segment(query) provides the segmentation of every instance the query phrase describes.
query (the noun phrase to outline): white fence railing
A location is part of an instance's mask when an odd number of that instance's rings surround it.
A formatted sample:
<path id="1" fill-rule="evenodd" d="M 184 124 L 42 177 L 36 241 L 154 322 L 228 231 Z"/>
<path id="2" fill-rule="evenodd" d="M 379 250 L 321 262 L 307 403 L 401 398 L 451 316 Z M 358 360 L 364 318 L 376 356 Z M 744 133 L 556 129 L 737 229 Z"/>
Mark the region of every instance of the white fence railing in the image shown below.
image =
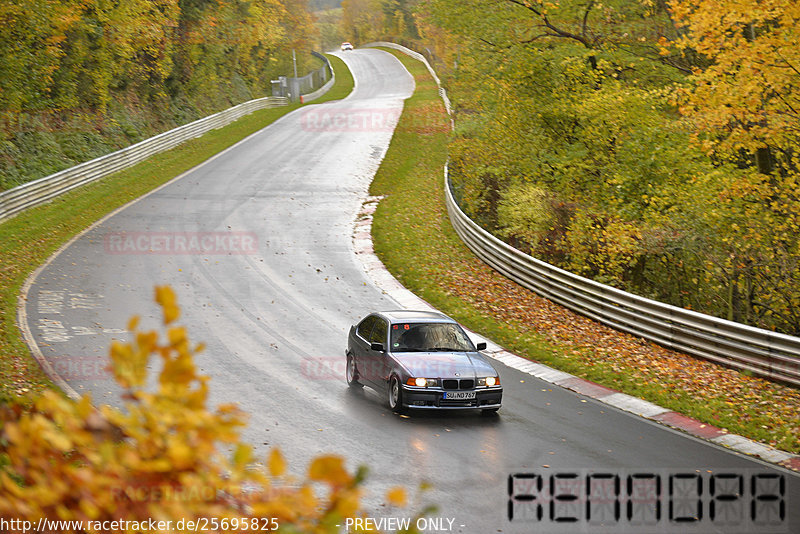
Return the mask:
<path id="1" fill-rule="evenodd" d="M 300 101 L 303 103 L 308 103 L 317 99 L 326 93 L 332 87 L 335 82 L 335 73 L 329 59 L 322 54 L 312 52 L 312 54 L 322 59 L 326 63 L 321 69 L 319 75 L 323 81 L 328 80 L 320 88 L 312 92 L 301 94 Z"/>
<path id="2" fill-rule="evenodd" d="M 462 211 L 453 197 L 447 170 L 445 165 L 445 200 L 451 222 L 457 234 L 476 255 L 493 268 L 514 281 L 554 302 L 621 331 L 627 332 L 669 348 L 752 373 L 759 376 L 800 386 L 800 338 L 753 327 L 665 304 L 620 290 L 565 271 L 535 258 L 512 247 L 489 233 L 473 221 Z M 448 112 L 450 112 L 450 103 L 431 66 L 425 57 L 403 46 L 386 42 L 376 42 L 366 46 L 384 46 L 399 50 L 414 58 L 424 62 L 436 81 Z"/>
<path id="3" fill-rule="evenodd" d="M 282 97 L 267 97 L 249 101 L 150 138 L 130 146 L 40 179 L 26 183 L 12 189 L 0 193 L 0 222 L 26 209 L 43 203 L 70 190 L 132 166 L 155 154 L 168 150 L 186 141 L 200 136 L 209 131 L 223 127 L 259 109 L 282 106 L 287 104 L 287 99 Z"/>
<path id="4" fill-rule="evenodd" d="M 402 52 L 407 55 L 424 63 L 437 85 L 439 94 L 443 101 L 448 115 L 451 115 L 451 104 L 446 92 L 443 88 L 439 79 L 431 64 L 428 61 L 423 55 L 404 46 L 390 42 L 382 41 L 378 41 L 365 44 L 363 47 L 382 47 L 395 49 Z"/>
<path id="5" fill-rule="evenodd" d="M 760 376 L 800 386 L 800 338 L 753 327 L 665 304 L 620 290 L 565 271 L 535 258 L 512 247 L 489 233 L 474 222 L 460 208 L 453 197 L 445 167 L 445 187 L 446 203 L 451 222 L 458 235 L 477 256 L 500 273 L 556 303 L 619 330 L 638 336 L 674 350 L 703 358 Z"/>
<path id="6" fill-rule="evenodd" d="M 246 115 L 260 109 L 287 105 L 287 99 L 280 97 L 267 97 L 249 101 L 158 135 L 117 151 L 86 162 L 43 178 L 30 182 L 0 193 L 0 222 L 26 209 L 43 203 L 70 190 L 132 166 L 155 154 L 168 150 L 186 141 L 200 136 L 207 132 L 227 125 Z"/>

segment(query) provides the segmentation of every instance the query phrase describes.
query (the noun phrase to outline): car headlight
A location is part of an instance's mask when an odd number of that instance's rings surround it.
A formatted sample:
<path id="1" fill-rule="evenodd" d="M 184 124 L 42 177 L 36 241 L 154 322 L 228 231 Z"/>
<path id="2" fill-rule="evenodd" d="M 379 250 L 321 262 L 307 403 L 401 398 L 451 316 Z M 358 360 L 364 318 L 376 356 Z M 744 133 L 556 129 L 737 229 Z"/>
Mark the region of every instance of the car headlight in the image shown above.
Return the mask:
<path id="1" fill-rule="evenodd" d="M 500 381 L 499 382 L 499 377 L 495 376 L 491 376 L 487 377 L 478 378 L 477 382 L 479 386 L 491 387 L 499 385 Z"/>
<path id="2" fill-rule="evenodd" d="M 406 384 L 419 387 L 436 387 L 438 383 L 438 379 L 432 378 L 409 378 Z"/>

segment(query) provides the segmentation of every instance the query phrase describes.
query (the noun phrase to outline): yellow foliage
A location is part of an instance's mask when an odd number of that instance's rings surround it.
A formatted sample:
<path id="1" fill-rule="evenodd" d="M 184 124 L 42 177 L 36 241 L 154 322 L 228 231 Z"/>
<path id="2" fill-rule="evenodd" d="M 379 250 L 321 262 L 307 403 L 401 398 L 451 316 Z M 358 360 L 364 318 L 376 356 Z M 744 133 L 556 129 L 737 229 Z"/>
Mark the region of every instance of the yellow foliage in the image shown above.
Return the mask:
<path id="1" fill-rule="evenodd" d="M 306 481 L 285 480 L 286 461 L 278 449 L 270 451 L 266 467 L 255 465 L 252 446 L 241 442 L 239 432 L 246 418 L 234 405 L 222 405 L 212 411 L 208 406 L 208 377 L 200 375 L 192 359 L 200 347 L 193 349 L 184 328 L 170 327 L 164 342 L 158 333 L 139 331 L 137 317 L 128 324 L 134 334 L 131 343 L 115 342 L 110 349 L 111 367 L 116 380 L 127 390 L 124 410 L 104 405 L 98 413 L 87 395 L 75 402 L 51 390 L 40 397 L 29 411 L 17 406 L 0 409 L 0 518 L 35 521 L 41 518 L 92 521 L 140 521 L 150 519 L 172 521 L 172 530 L 177 530 L 177 522 L 211 518 L 228 521 L 215 530 L 241 530 L 241 525 L 263 525 L 265 520 L 292 532 L 336 532 L 344 518 L 359 514 L 359 478 L 347 472 L 342 458 L 330 454 L 312 460 Z M 171 324 L 180 312 L 174 292 L 165 286 L 156 289 L 156 300 L 161 304 L 164 324 Z M 153 355 L 159 355 L 163 363 L 156 392 L 145 390 L 147 364 Z M 327 487 L 320 496 L 315 490 L 321 483 Z"/>
<path id="2" fill-rule="evenodd" d="M 341 457 L 329 455 L 319 457 L 313 460 L 310 466 L 308 475 L 309 479 L 315 481 L 326 482 L 333 486 L 341 487 L 348 486 L 352 483 L 353 479 L 344 466 L 343 460 Z"/>
<path id="3" fill-rule="evenodd" d="M 800 71 L 800 4 L 794 0 L 719 0 L 700 2 L 693 0 L 671 0 L 670 6 L 679 24 L 685 27 L 684 37 L 677 43 L 680 49 L 696 51 L 711 62 L 706 68 L 695 68 L 693 88 L 684 95 L 682 111 L 694 119 L 699 128 L 723 136 L 719 143 L 722 149 L 734 152 L 741 150 L 754 151 L 769 145 L 786 149 L 797 149 L 797 129 L 800 124 Z"/>
<path id="4" fill-rule="evenodd" d="M 599 221 L 593 219 L 583 212 L 578 212 L 573 219 L 566 237 L 570 247 L 569 266 L 572 270 L 581 274 L 595 272 L 595 279 L 604 283 L 615 285 L 621 280 L 626 268 L 632 266 L 644 252 L 638 244 L 641 239 L 640 231 L 635 224 L 615 219 Z"/>
<path id="5" fill-rule="evenodd" d="M 268 462 L 268 468 L 271 475 L 277 477 L 281 476 L 285 473 L 286 469 L 286 462 L 281 452 L 277 449 L 273 449 L 270 454 Z"/>
<path id="6" fill-rule="evenodd" d="M 500 233 L 503 237 L 518 239 L 535 249 L 545 236 L 548 230 L 554 223 L 555 216 L 548 202 L 548 192 L 544 189 L 528 182 L 509 187 L 504 193 L 503 198 L 499 203 L 497 211 L 498 224 L 501 228 Z"/>
<path id="7" fill-rule="evenodd" d="M 158 286 L 156 289 L 156 301 L 162 308 L 164 316 L 164 324 L 169 324 L 179 317 L 179 310 L 176 302 L 176 297 L 173 290 L 168 286 Z"/>
<path id="8" fill-rule="evenodd" d="M 407 495 L 405 489 L 401 487 L 395 487 L 390 489 L 387 493 L 386 498 L 390 505 L 400 507 L 405 507 L 407 503 Z"/>

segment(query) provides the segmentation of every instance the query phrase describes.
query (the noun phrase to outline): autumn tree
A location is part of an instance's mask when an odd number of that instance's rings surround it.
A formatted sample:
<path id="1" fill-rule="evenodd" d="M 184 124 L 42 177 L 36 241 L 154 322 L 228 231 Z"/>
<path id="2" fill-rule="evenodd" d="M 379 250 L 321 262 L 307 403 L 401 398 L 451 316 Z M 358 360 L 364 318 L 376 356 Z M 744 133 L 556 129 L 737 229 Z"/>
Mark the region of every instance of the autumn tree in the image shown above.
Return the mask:
<path id="1" fill-rule="evenodd" d="M 379 38 L 384 24 L 383 12 L 380 8 L 380 0 L 343 0 L 342 5 L 343 12 L 342 17 L 342 22 L 343 32 L 347 40 L 351 41 L 356 44 L 362 44 Z"/>
<path id="2" fill-rule="evenodd" d="M 681 113 L 697 127 L 692 140 L 719 161 L 733 161 L 742 169 L 753 169 L 760 174 L 747 173 L 732 181 L 727 176 L 705 186 L 717 192 L 711 208 L 699 215 L 699 220 L 713 224 L 717 239 L 701 253 L 711 272 L 717 272 L 725 282 L 722 293 L 726 318 L 754 323 L 780 324 L 794 332 L 800 332 L 800 322 L 795 311 L 798 301 L 798 266 L 800 221 L 797 207 L 800 202 L 798 195 L 800 128 L 800 5 L 789 0 L 751 1 L 676 0 L 669 3 L 676 20 L 684 31 L 677 41 L 664 44 L 665 53 L 676 50 L 702 57 L 706 61 L 694 67 L 690 78 L 691 84 L 681 88 L 678 94 Z M 715 254 L 709 253 L 720 246 L 724 249 Z"/>
<path id="3" fill-rule="evenodd" d="M 454 3 L 443 0 L 425 0 L 416 14 L 418 28 L 449 48 L 442 73 L 456 111 L 456 135 L 450 146 L 451 179 L 463 208 L 484 227 L 546 261 L 629 291 L 737 321 L 792 333 L 800 332 L 797 314 L 800 256 L 796 166 L 797 96 L 797 7 L 789 2 L 664 1 L 656 0 L 598 2 L 579 0 L 470 0 Z"/>
<path id="4" fill-rule="evenodd" d="M 344 29 L 342 23 L 342 17 L 343 9 L 340 7 L 314 12 L 316 26 L 320 35 L 320 49 L 325 50 L 336 49 L 339 45 L 350 37 L 345 37 Z"/>
<path id="5" fill-rule="evenodd" d="M 74 7 L 58 1 L 18 0 L 1 0 L 0 5 L 0 109 L 6 122 L 16 122 L 13 116 L 24 110 L 45 108 L 52 103 L 47 100 L 55 73 L 64 54 L 63 43 L 66 38 L 66 33 L 76 22 L 78 15 Z"/>
<path id="6" fill-rule="evenodd" d="M 39 397 L 31 410 L 5 406 L 0 411 L 0 518 L 9 521 L 69 520 L 88 521 L 171 521 L 174 532 L 178 521 L 205 520 L 206 530 L 243 532 L 280 531 L 316 533 L 337 532 L 344 518 L 359 516 L 364 468 L 351 473 L 340 456 L 325 455 L 312 459 L 303 478 L 289 476 L 286 463 L 279 449 L 273 449 L 263 458 L 256 457 L 253 447 L 241 441 L 240 433 L 246 417 L 233 403 L 208 408 L 209 378 L 199 374 L 193 358 L 204 346 L 190 342 L 186 329 L 173 325 L 181 313 L 170 287 L 158 287 L 155 294 L 163 314 L 164 333 L 140 330 L 136 317 L 128 325 L 133 341 L 114 343 L 110 350 L 111 372 L 125 391 L 125 409 L 94 408 L 88 395 L 75 402 L 52 390 Z M 404 507 L 407 498 L 404 488 L 392 488 L 386 495 L 387 504 Z M 154 390 L 147 389 L 148 369 L 156 358 L 161 369 Z M 139 530 L 121 527 L 118 531 Z"/>
<path id="7" fill-rule="evenodd" d="M 41 0 L 0 0 L 0 157 L 0 190 L 46 175 L 144 139 L 168 129 L 253 98 L 271 95 L 271 79 L 292 73 L 292 49 L 297 50 L 298 68 L 304 73 L 320 65 L 310 54 L 317 41 L 317 33 L 306 0 Z"/>
<path id="8" fill-rule="evenodd" d="M 399 41 L 408 38 L 417 38 L 418 36 L 414 15 L 416 0 L 342 0 L 342 26 L 344 35 L 356 43 L 365 43 L 369 41 L 385 39 L 391 39 Z"/>
<path id="9" fill-rule="evenodd" d="M 681 111 L 695 122 L 704 135 L 697 138 L 707 150 L 715 149 L 735 157 L 742 153 L 751 154 L 760 172 L 767 174 L 776 169 L 784 174 L 799 172 L 800 124 L 800 4 L 792 0 L 671 0 L 670 6 L 679 24 L 686 30 L 671 47 L 698 54 L 707 59 L 707 66 L 692 69 L 692 86 L 683 92 Z M 670 47 L 665 47 L 665 53 L 669 53 Z"/>

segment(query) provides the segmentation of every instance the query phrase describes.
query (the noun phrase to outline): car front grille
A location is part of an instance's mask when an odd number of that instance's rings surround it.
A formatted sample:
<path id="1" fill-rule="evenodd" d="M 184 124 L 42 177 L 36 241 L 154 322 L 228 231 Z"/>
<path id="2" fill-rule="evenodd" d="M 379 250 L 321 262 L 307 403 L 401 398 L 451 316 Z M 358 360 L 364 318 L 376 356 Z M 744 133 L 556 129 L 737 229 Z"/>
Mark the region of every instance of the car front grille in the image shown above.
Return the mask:
<path id="1" fill-rule="evenodd" d="M 471 379 L 442 379 L 442 385 L 443 389 L 448 390 L 459 390 L 457 389 L 466 390 L 473 389 L 475 386 L 475 380 L 470 378 Z"/>
<path id="2" fill-rule="evenodd" d="M 462 407 L 477 406 L 477 403 L 475 399 L 465 400 L 457 400 L 439 399 L 439 407 Z"/>

